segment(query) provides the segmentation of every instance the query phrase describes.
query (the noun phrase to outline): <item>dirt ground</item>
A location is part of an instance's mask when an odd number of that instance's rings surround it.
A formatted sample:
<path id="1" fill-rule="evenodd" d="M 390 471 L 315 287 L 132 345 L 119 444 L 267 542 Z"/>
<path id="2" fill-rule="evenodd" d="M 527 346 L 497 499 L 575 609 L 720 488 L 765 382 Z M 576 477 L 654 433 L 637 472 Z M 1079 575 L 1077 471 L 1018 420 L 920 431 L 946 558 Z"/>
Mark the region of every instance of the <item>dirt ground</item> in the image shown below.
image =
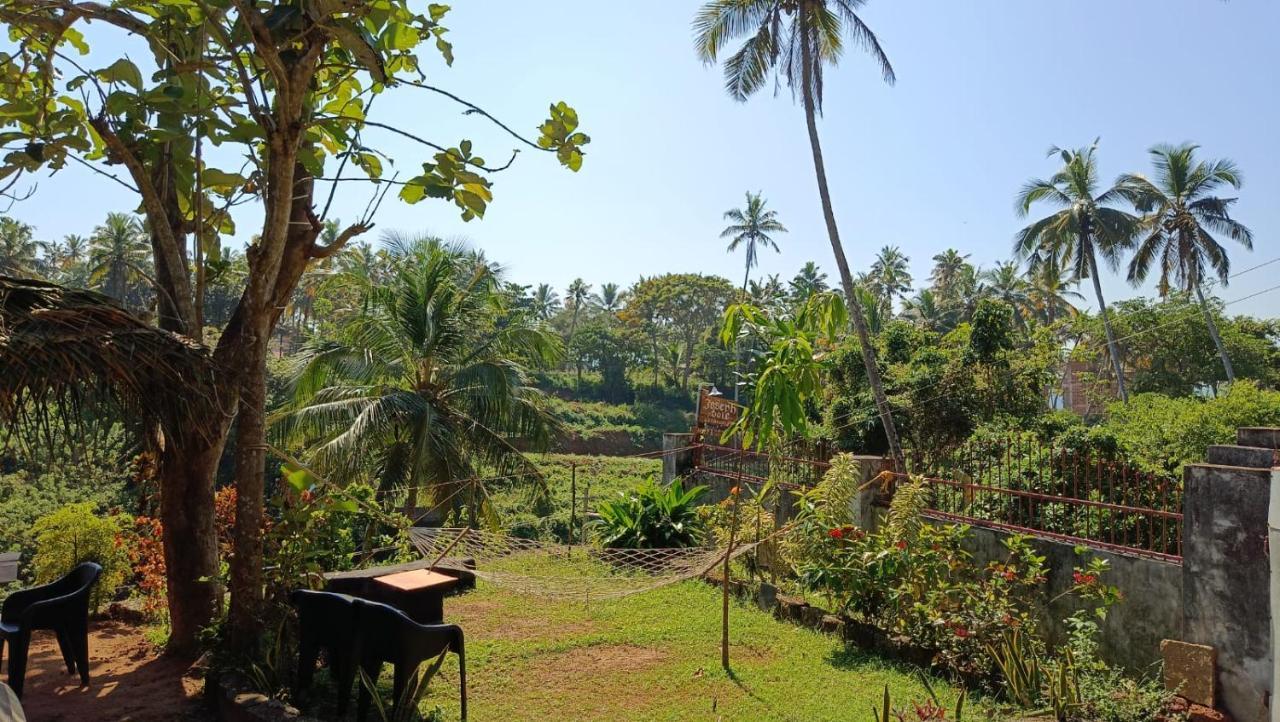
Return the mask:
<path id="1" fill-rule="evenodd" d="M 152 722 L 167 720 L 207 722 L 213 718 L 205 712 L 199 697 L 204 682 L 191 676 L 188 664 L 165 657 L 144 638 L 140 628 L 118 621 L 91 622 L 89 646 L 90 664 L 90 686 L 81 689 L 78 676 L 68 675 L 52 632 L 37 632 L 32 641 L 22 703 L 28 722 L 88 722 L 92 720 L 114 721 L 121 720 Z M 8 680 L 7 653 L 3 679 Z"/>

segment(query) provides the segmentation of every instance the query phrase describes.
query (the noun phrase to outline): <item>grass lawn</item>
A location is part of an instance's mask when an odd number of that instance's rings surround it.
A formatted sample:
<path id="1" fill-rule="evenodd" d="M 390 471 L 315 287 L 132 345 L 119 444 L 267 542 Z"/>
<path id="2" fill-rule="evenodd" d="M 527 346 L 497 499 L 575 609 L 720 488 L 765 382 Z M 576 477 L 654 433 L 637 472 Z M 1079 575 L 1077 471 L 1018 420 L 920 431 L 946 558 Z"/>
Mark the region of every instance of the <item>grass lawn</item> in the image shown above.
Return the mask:
<path id="1" fill-rule="evenodd" d="M 734 601 L 731 610 L 731 675 L 720 669 L 720 591 L 700 582 L 690 581 L 617 600 L 586 604 L 524 597 L 483 582 L 477 590 L 446 600 L 446 620 L 463 625 L 467 638 L 470 719 L 551 721 L 590 720 L 697 720 L 806 721 L 871 719 L 871 706 L 879 701 L 887 683 L 898 705 L 927 695 L 910 671 L 845 648 L 837 639 L 779 621 L 753 607 Z M 432 684 L 423 708 L 443 707 L 445 719 L 457 719 L 457 668 L 452 657 Z M 957 692 L 941 681 L 933 685 L 950 703 Z"/>

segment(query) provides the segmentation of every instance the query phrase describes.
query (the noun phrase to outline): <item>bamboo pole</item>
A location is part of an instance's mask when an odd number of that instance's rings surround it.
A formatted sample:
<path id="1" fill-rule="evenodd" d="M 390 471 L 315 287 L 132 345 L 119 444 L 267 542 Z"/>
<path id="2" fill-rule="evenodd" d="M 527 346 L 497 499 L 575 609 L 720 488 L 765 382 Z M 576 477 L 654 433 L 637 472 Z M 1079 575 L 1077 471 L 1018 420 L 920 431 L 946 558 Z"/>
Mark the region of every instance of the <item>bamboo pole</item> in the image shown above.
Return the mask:
<path id="1" fill-rule="evenodd" d="M 733 487 L 729 492 L 733 500 L 730 531 L 728 545 L 724 555 L 722 589 L 722 633 L 721 656 L 722 666 L 726 671 L 730 671 L 729 648 L 729 604 L 730 566 L 736 539 L 741 483 L 741 451 L 738 466 L 738 486 Z"/>

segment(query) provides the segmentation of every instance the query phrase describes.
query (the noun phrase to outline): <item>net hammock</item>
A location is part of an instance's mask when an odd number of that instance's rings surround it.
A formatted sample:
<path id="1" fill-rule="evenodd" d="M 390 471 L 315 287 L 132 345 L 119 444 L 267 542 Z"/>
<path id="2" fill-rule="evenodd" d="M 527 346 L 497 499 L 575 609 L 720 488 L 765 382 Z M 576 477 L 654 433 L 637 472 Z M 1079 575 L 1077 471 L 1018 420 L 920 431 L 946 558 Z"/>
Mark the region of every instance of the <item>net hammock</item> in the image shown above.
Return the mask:
<path id="1" fill-rule="evenodd" d="M 732 549 L 708 547 L 650 549 L 607 549 L 590 546 L 540 542 L 491 531 L 459 528 L 415 527 L 410 531 L 412 543 L 425 559 L 434 560 L 433 568 L 467 571 L 484 580 L 522 594 L 561 600 L 585 601 L 617 599 L 705 575 L 724 562 L 727 553 L 730 560 L 754 549 L 759 542 L 736 544 Z"/>

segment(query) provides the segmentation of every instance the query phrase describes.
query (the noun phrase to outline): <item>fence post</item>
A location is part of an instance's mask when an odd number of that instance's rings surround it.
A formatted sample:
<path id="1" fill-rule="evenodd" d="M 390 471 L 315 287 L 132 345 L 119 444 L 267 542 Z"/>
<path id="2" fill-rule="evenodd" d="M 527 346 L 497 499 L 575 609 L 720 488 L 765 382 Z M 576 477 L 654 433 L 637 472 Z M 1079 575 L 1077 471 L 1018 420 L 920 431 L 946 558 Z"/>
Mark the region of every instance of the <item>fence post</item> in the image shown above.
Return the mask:
<path id="1" fill-rule="evenodd" d="M 662 468 L 663 472 L 662 481 L 665 486 L 674 480 L 686 474 L 694 468 L 693 450 L 689 448 L 693 445 L 694 435 L 690 433 L 664 433 L 662 443 Z"/>
<path id="2" fill-rule="evenodd" d="M 892 462 L 888 457 L 869 455 L 857 455 L 853 457 L 858 463 L 860 471 L 859 478 L 859 486 L 860 490 L 854 498 L 851 511 L 856 524 L 863 529 L 869 531 L 874 529 L 876 522 L 876 504 L 881 495 L 879 486 L 870 482 L 874 479 L 883 471 L 891 468 Z"/>
<path id="3" fill-rule="evenodd" d="M 1276 449 L 1280 449 L 1280 429 L 1239 429 L 1236 445 L 1210 446 L 1206 463 L 1187 465 L 1184 475 L 1183 605 L 1185 641 L 1214 647 L 1218 662 L 1217 689 L 1221 707 L 1238 720 L 1265 720 L 1272 691 L 1273 663 L 1267 514 L 1272 491 L 1280 482 L 1280 469 L 1275 468 Z"/>

